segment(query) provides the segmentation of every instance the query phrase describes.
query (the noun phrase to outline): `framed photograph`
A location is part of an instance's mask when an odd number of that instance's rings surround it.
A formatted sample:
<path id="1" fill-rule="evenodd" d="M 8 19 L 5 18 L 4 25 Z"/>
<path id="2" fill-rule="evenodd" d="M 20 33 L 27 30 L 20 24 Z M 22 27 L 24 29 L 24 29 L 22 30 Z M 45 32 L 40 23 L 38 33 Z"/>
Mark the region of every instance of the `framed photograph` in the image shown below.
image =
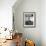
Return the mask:
<path id="1" fill-rule="evenodd" d="M 36 13 L 34 12 L 24 12 L 23 15 L 23 26 L 26 27 L 32 27 L 30 28 L 36 27 Z"/>

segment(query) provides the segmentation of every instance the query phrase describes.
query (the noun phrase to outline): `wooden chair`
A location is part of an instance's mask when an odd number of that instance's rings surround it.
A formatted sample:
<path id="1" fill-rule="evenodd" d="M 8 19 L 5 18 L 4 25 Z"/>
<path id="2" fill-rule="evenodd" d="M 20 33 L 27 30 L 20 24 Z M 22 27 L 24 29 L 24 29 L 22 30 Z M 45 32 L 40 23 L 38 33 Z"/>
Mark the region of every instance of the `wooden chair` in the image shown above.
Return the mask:
<path id="1" fill-rule="evenodd" d="M 21 46 L 22 44 L 22 33 L 15 33 L 15 38 L 16 46 Z"/>

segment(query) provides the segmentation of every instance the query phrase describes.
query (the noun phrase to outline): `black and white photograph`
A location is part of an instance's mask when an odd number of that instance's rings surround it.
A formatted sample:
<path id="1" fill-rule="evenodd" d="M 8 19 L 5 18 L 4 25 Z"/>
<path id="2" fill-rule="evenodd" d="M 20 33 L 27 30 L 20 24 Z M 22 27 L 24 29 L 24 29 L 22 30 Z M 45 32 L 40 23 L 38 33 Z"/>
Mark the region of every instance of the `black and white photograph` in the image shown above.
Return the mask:
<path id="1" fill-rule="evenodd" d="M 23 15 L 24 15 L 23 19 L 24 25 L 24 27 L 31 27 L 32 28 L 36 26 L 36 13 L 34 12 L 24 12 Z"/>

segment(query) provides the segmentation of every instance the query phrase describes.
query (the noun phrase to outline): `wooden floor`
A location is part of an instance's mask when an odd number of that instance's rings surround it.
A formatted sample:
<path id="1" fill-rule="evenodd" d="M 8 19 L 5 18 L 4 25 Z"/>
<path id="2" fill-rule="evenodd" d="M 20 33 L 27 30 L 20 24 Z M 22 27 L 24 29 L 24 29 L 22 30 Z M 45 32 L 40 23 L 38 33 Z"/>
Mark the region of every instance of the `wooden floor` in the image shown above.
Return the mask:
<path id="1" fill-rule="evenodd" d="M 16 46 L 15 43 L 15 39 L 11 40 L 5 40 L 7 41 L 1 44 L 3 45 L 0 45 L 1 46 Z"/>

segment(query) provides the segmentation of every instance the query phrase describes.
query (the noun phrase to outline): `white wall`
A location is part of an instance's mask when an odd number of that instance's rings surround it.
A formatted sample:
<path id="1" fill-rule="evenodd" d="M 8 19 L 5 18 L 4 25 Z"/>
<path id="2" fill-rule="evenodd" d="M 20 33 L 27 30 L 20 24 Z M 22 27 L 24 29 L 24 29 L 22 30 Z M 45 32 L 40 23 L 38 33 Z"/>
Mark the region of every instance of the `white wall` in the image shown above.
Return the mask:
<path id="1" fill-rule="evenodd" d="M 13 12 L 14 10 L 15 22 L 15 28 L 19 31 L 17 32 L 22 32 L 24 34 L 24 38 L 26 38 L 31 39 L 35 41 L 36 46 L 41 46 L 41 0 L 22 0 L 22 1 L 16 8 L 16 5 L 14 5 Z M 34 28 L 24 28 L 23 25 L 23 12 L 36 12 L 36 27 Z"/>
<path id="2" fill-rule="evenodd" d="M 17 0 L 0 0 L 0 27 L 6 27 L 10 29 L 12 28 L 12 7 L 16 1 Z"/>
<path id="3" fill-rule="evenodd" d="M 46 46 L 46 0 L 22 0 L 22 2 L 20 4 L 18 3 L 15 4 L 13 8 L 14 13 L 15 17 L 15 28 L 19 31 L 17 32 L 22 32 L 23 33 L 25 38 L 27 37 L 29 39 L 33 39 L 35 42 L 36 46 Z M 26 11 L 33 12 L 31 11 L 36 12 L 36 28 L 24 28 L 23 25 L 23 12 L 25 11 L 28 12 Z M 19 1 L 18 0 L 18 2 L 19 2 Z M 16 4 L 17 4 L 17 5 L 16 6 Z"/>
<path id="4" fill-rule="evenodd" d="M 41 3 L 41 34 L 42 42 L 42 46 L 46 46 L 46 0 L 42 0 Z"/>

